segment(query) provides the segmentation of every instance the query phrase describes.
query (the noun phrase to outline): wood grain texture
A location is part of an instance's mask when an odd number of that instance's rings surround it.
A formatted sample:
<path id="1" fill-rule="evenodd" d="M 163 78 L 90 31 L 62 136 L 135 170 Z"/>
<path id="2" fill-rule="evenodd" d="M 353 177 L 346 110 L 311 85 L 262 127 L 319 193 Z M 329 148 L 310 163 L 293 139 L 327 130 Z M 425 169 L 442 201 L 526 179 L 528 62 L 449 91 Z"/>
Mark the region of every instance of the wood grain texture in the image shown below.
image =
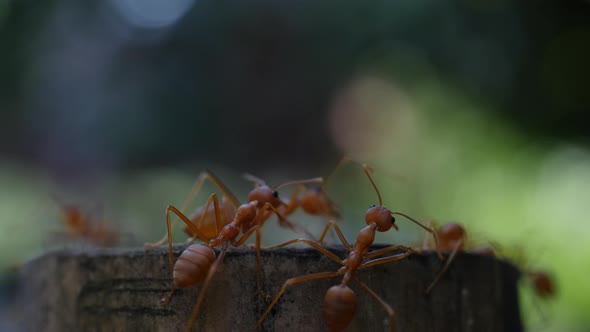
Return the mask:
<path id="1" fill-rule="evenodd" d="M 18 290 L 19 303 L 14 308 L 19 314 L 18 330 L 24 331 L 183 331 L 200 289 L 199 287 L 179 290 L 168 305 L 163 305 L 158 301 L 169 292 L 171 282 L 166 250 L 65 249 L 48 253 L 33 260 L 24 266 Z M 518 271 L 510 264 L 494 258 L 461 253 L 430 296 L 425 296 L 424 291 L 441 267 L 441 262 L 433 255 L 412 255 L 408 259 L 367 268 L 359 274 L 360 278 L 395 309 L 397 316 L 397 331 L 522 331 L 518 305 L 517 287 Z M 268 304 L 257 293 L 255 251 L 240 249 L 229 251 L 212 283 L 195 326 L 195 331 L 251 331 Z M 321 308 L 323 297 L 328 288 L 340 282 L 338 277 L 301 283 L 289 288 L 263 324 L 263 331 L 325 331 Z M 340 266 L 312 249 L 280 249 L 263 251 L 265 290 L 273 296 L 288 278 L 310 273 L 336 271 Z M 353 281 L 350 286 L 358 296 L 357 311 L 347 331 L 389 331 L 389 320 L 383 308 Z M 346 251 L 339 247 L 328 247 L 340 257 L 345 257 Z M 176 258 L 186 245 L 174 247 Z"/>

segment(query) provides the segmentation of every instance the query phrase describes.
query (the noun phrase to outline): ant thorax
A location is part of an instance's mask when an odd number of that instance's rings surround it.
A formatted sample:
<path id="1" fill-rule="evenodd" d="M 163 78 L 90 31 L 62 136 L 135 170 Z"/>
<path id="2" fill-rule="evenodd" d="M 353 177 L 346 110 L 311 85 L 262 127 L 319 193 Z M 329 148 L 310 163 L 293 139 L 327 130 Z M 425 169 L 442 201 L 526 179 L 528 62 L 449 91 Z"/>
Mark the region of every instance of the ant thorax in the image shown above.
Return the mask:
<path id="1" fill-rule="evenodd" d="M 377 224 L 373 222 L 359 231 L 354 246 L 354 251 L 359 251 L 359 252 L 368 250 L 369 246 L 374 242 L 375 236 L 375 229 L 377 228 Z"/>

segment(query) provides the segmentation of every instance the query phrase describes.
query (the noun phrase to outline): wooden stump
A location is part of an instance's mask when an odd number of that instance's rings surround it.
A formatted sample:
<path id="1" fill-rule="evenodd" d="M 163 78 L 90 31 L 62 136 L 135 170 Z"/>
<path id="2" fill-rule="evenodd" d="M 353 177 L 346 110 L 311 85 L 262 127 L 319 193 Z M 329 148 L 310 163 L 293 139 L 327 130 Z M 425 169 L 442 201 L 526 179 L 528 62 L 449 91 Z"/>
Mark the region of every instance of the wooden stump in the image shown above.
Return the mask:
<path id="1" fill-rule="evenodd" d="M 24 265 L 18 293 L 19 302 L 16 309 L 23 312 L 18 326 L 21 331 L 183 331 L 201 287 L 179 290 L 168 305 L 159 304 L 171 287 L 167 249 L 145 250 L 95 249 L 65 249 L 48 253 Z M 493 258 L 461 253 L 430 296 L 425 296 L 424 291 L 442 266 L 436 255 L 416 255 L 404 260 L 371 267 L 361 271 L 359 277 L 395 309 L 397 315 L 396 331 L 522 331 L 518 306 L 517 289 L 518 271 L 510 264 Z M 257 291 L 255 250 L 229 250 L 211 285 L 195 326 L 196 331 L 253 331 L 257 321 L 268 305 Z M 341 282 L 337 277 L 300 283 L 289 288 L 263 324 L 263 331 L 326 331 L 321 310 L 323 296 L 328 288 Z M 263 251 L 264 288 L 273 297 L 288 278 L 316 272 L 334 272 L 341 266 L 312 249 L 280 249 Z M 382 307 L 353 281 L 350 285 L 357 295 L 357 308 L 355 316 L 347 331 L 389 331 L 389 318 Z M 342 258 L 347 253 L 342 247 L 328 247 Z M 176 258 L 186 246 L 175 246 Z"/>

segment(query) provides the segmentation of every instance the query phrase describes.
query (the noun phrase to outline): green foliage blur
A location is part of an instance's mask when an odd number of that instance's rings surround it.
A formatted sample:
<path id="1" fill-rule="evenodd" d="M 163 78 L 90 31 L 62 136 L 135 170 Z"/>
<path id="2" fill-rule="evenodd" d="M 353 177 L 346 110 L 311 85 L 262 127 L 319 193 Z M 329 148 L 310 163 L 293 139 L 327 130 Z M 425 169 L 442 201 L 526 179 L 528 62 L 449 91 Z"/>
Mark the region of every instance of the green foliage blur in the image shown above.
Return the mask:
<path id="1" fill-rule="evenodd" d="M 585 277 L 590 274 L 587 209 L 590 198 L 590 152 L 585 114 L 589 107 L 587 89 L 590 84 L 590 3 L 586 1 L 419 1 L 371 2 L 339 1 L 312 2 L 232 1 L 94 1 L 54 0 L 36 4 L 31 1 L 0 1 L 0 187 L 0 272 L 4 277 L 27 260 L 50 249 L 67 245 L 92 246 L 79 239 L 68 238 L 61 220 L 61 203 L 77 204 L 86 211 L 100 210 L 107 224 L 117 228 L 125 236 L 121 246 L 140 246 L 165 234 L 164 207 L 181 205 L 200 171 L 212 168 L 242 201 L 251 185 L 240 176 L 248 171 L 274 184 L 287 180 L 329 175 L 343 155 L 372 166 L 386 206 L 427 221 L 464 223 L 473 245 L 493 243 L 506 258 L 553 273 L 557 284 L 557 297 L 544 302 L 523 286 L 521 301 L 526 326 L 532 331 L 585 331 L 590 322 L 585 309 L 590 307 L 590 287 Z M 327 191 L 341 209 L 345 234 L 351 241 L 362 224 L 365 208 L 378 199 L 358 165 L 353 164 L 335 173 Z M 377 242 L 419 244 L 424 234 L 413 224 L 399 220 L 400 232 L 380 234 Z M 264 231 L 266 244 L 278 243 L 296 236 L 269 221 Z M 318 234 L 327 220 L 296 214 L 293 218 Z M 191 207 L 202 205 L 215 187 L 206 185 Z M 186 239 L 178 226 L 174 236 L 176 242 Z"/>

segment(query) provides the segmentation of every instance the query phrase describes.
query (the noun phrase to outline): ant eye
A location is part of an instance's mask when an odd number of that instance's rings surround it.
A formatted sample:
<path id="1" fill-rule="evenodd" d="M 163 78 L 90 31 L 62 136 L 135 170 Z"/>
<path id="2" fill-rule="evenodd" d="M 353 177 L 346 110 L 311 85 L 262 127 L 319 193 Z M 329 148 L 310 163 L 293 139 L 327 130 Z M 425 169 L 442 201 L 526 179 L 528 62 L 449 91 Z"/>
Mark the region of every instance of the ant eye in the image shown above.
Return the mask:
<path id="1" fill-rule="evenodd" d="M 392 214 L 392 218 L 390 219 L 392 219 L 391 223 L 394 224 L 395 223 L 395 219 Z"/>
<path id="2" fill-rule="evenodd" d="M 272 195 L 277 198 L 278 198 L 278 194 L 279 196 L 278 191 L 273 191 Z"/>
<path id="3" fill-rule="evenodd" d="M 372 206 L 371 204 L 369 208 L 373 208 L 377 206 L 374 204 L 372 204 Z"/>

